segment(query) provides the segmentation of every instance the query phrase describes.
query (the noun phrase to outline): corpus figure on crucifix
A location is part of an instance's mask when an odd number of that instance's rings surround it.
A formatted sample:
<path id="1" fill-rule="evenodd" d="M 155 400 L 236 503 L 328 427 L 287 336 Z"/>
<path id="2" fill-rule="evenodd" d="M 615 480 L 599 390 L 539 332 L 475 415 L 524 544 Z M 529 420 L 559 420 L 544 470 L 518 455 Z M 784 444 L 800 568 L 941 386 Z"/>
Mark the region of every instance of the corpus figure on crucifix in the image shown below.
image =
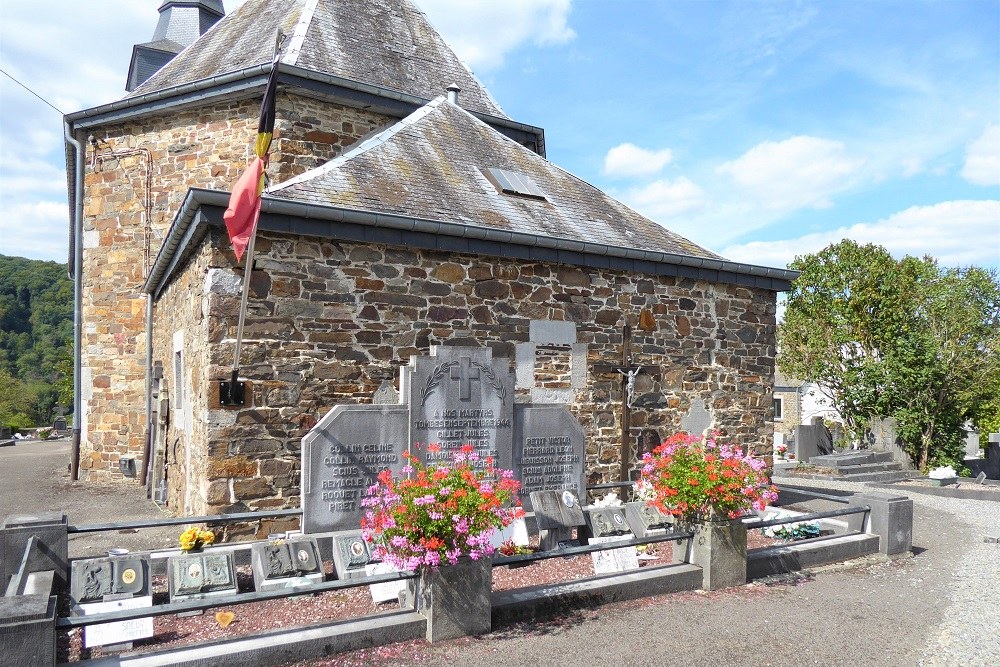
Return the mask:
<path id="1" fill-rule="evenodd" d="M 631 410 L 634 398 L 635 382 L 638 375 L 645 372 L 649 372 L 649 368 L 639 365 L 633 365 L 633 360 L 631 352 L 631 326 L 627 324 L 623 326 L 622 365 L 595 364 L 594 371 L 600 374 L 620 374 L 622 378 L 622 401 L 620 467 L 620 481 L 624 482 L 629 480 L 629 470 L 632 454 L 630 431 L 631 425 Z"/>

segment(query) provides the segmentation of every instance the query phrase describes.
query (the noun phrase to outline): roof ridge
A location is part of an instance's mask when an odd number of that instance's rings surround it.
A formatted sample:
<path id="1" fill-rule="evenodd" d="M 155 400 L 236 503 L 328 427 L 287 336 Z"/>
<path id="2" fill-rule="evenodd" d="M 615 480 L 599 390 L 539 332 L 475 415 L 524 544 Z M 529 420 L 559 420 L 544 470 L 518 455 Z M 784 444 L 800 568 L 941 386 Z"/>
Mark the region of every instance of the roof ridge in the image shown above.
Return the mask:
<path id="1" fill-rule="evenodd" d="M 292 65 L 296 64 L 303 44 L 309 28 L 312 22 L 319 0 L 304 0 L 302 11 L 289 42 L 289 47 L 286 53 L 282 58 L 282 62 Z"/>
<path id="2" fill-rule="evenodd" d="M 459 54 L 452 49 L 441 33 L 423 10 L 412 0 L 406 0 L 417 12 L 423 16 L 424 20 L 431 29 L 436 33 L 438 37 L 451 51 L 459 65 L 467 72 L 472 79 L 479 87 L 484 95 L 500 113 L 506 116 L 506 112 L 497 101 L 472 69 Z"/>
<path id="3" fill-rule="evenodd" d="M 268 190 L 268 194 L 273 194 L 278 191 L 297 184 L 311 180 L 337 168 L 349 160 L 385 143 L 398 133 L 421 120 L 447 101 L 444 96 L 439 96 L 384 130 L 362 141 L 354 147 L 320 166 L 307 171 L 280 183 Z"/>

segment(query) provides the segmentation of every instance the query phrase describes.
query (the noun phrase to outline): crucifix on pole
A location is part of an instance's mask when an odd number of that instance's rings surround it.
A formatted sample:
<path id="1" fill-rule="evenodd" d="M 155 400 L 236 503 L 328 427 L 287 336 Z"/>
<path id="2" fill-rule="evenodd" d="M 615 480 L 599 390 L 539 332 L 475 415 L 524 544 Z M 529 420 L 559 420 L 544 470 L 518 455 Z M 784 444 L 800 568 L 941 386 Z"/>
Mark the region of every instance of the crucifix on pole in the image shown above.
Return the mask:
<path id="1" fill-rule="evenodd" d="M 606 364 L 594 364 L 594 372 L 600 374 L 615 374 L 621 376 L 622 405 L 621 410 L 620 475 L 620 481 L 624 482 L 629 480 L 629 469 L 632 453 L 630 430 L 631 426 L 631 411 L 635 388 L 636 377 L 641 373 L 650 371 L 646 367 L 634 364 L 631 349 L 631 338 L 632 328 L 628 323 L 623 326 L 622 349 L 622 361 L 620 365 Z"/>

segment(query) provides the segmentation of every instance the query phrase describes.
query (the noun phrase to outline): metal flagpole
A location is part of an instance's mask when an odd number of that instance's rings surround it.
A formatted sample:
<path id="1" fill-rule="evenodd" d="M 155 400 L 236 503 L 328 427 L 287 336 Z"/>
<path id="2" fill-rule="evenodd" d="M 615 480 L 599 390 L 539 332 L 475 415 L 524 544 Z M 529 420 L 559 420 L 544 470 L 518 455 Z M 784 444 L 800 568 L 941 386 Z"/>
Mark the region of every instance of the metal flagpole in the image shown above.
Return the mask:
<path id="1" fill-rule="evenodd" d="M 265 185 L 258 197 L 255 217 L 245 253 L 246 257 L 232 369 L 228 393 L 223 382 L 220 388 L 220 403 L 226 405 L 243 405 L 245 401 L 245 388 L 238 381 L 243 334 L 250 282 L 252 276 L 255 241 L 260 214 L 261 200 L 267 189 L 266 158 L 271 138 L 269 134 L 265 148 L 257 147 L 258 158 L 264 160 L 263 180 Z M 285 35 L 279 30 L 276 36 L 271 73 L 269 77 L 269 87 L 265 90 L 271 90 L 270 85 L 277 68 L 281 48 Z M 266 91 L 264 103 L 266 108 L 268 95 Z M 274 130 L 268 128 L 269 133 Z"/>

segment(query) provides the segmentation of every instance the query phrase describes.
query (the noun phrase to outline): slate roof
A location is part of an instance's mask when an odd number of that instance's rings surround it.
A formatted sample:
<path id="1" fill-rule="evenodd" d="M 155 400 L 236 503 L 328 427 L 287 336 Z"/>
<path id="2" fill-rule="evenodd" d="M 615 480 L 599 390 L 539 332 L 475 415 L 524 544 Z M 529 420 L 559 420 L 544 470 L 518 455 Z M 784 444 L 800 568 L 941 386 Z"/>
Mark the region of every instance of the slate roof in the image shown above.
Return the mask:
<path id="1" fill-rule="evenodd" d="M 612 246 L 716 259 L 723 258 L 670 231 L 492 129 L 464 109 L 441 96 L 399 122 L 324 165 L 270 188 L 268 196 L 292 201 L 435 220 Z M 527 174 L 545 195 L 544 200 L 501 193 L 481 171 L 490 167 Z"/>
<path id="2" fill-rule="evenodd" d="M 463 103 L 469 108 L 489 115 L 507 118 L 501 108 L 427 21 L 426 16 L 406 0 L 249 0 L 214 26 L 148 80 L 130 93 L 132 97 L 232 72 L 252 66 L 271 62 L 277 30 L 286 35 L 281 61 L 287 64 L 428 99 L 438 96 L 452 83 L 462 88 Z"/>

